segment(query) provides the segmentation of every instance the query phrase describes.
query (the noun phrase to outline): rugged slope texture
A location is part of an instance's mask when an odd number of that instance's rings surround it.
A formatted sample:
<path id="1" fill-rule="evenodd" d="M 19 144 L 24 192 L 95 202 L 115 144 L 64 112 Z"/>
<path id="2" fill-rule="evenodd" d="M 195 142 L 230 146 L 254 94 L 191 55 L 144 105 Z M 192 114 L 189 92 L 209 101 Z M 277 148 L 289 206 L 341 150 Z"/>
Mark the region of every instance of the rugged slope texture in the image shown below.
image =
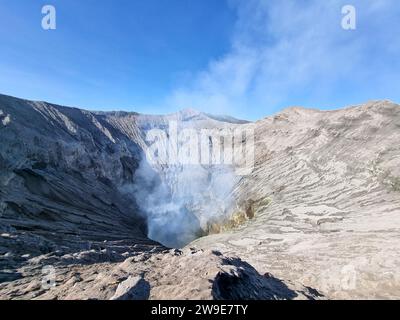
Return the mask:
<path id="1" fill-rule="evenodd" d="M 11 259 L 21 260 L 22 255 L 29 256 L 61 250 L 89 249 L 93 242 L 108 240 L 131 240 L 138 244 L 152 247 L 158 245 L 146 238 L 145 221 L 137 212 L 135 201 L 118 189 L 126 183 L 133 181 L 133 174 L 141 158 L 141 149 L 132 137 L 136 134 L 134 124 L 130 124 L 130 128 L 123 128 L 124 120 L 113 126 L 114 117 L 107 117 L 76 109 L 62 107 L 44 103 L 26 101 L 0 95 L 0 107 L 3 119 L 0 129 L 0 189 L 1 227 L 0 249 L 2 254 L 8 254 Z M 6 265 L 10 266 L 10 261 L 5 261 Z"/>
<path id="2" fill-rule="evenodd" d="M 148 193 L 159 186 L 164 175 L 153 170 L 143 158 L 145 133 L 151 128 L 162 128 L 172 119 L 184 126 L 194 123 L 201 127 L 205 124 L 214 127 L 243 123 L 232 118 L 212 118 L 207 115 L 189 110 L 169 116 L 144 116 L 125 112 L 96 113 L 39 102 L 28 101 L 0 95 L 0 299 L 175 299 L 179 298 L 224 299 L 277 299 L 320 298 L 315 292 L 300 285 L 296 286 L 259 273 L 246 263 L 236 258 L 229 258 L 214 252 L 177 251 L 169 252 L 162 245 L 147 238 L 149 218 L 136 193 Z M 137 169 L 146 166 L 145 174 L 137 175 Z M 168 237 L 178 237 L 175 232 Z M 188 220 L 191 214 L 185 211 Z"/>
<path id="3" fill-rule="evenodd" d="M 386 101 L 381 101 L 342 110 L 324 112 L 299 108 L 290 108 L 277 115 L 248 125 L 254 128 L 256 148 L 256 163 L 251 175 L 245 177 L 237 184 L 234 192 L 237 199 L 251 200 L 251 209 L 255 214 L 255 218 L 236 230 L 199 239 L 193 245 L 203 248 L 219 249 L 226 254 L 234 253 L 251 263 L 260 272 L 270 271 L 279 277 L 295 280 L 319 289 L 332 298 L 400 298 L 400 145 L 400 106 Z"/>
<path id="4" fill-rule="evenodd" d="M 161 253 L 141 253 L 127 259 L 121 263 L 82 264 L 78 259 L 74 261 L 63 258 L 58 260 L 57 273 L 57 284 L 44 290 L 41 281 L 41 268 L 38 268 L 39 261 L 33 262 L 28 266 L 20 270 L 26 276 L 12 283 L 0 284 L 1 299 L 82 299 L 123 300 L 136 299 L 140 300 L 151 299 L 171 300 L 176 299 L 215 299 L 219 300 L 258 299 L 280 300 L 285 299 L 323 299 L 322 295 L 315 290 L 288 282 L 283 282 L 269 274 L 261 275 L 250 265 L 236 257 L 228 258 L 217 252 L 199 251 L 187 249 L 183 251 L 177 250 L 166 251 Z"/>
<path id="5" fill-rule="evenodd" d="M 148 116 L 122 112 L 98 113 L 17 99 L 0 95 L 0 298 L 5 299 L 131 299 L 146 298 L 283 299 L 320 298 L 322 293 L 329 298 L 400 298 L 400 170 L 400 106 L 386 101 L 375 102 L 342 110 L 324 112 L 299 108 L 288 109 L 275 116 L 253 123 L 249 123 L 228 117 L 217 117 L 190 110 L 166 116 Z M 151 167 L 143 155 L 146 146 L 145 135 L 151 129 L 165 129 L 170 121 L 177 121 L 179 128 L 246 128 L 254 132 L 255 162 L 247 176 L 235 177 L 227 184 L 217 168 L 203 167 L 197 169 L 156 165 Z M 201 217 L 213 217 L 221 211 L 210 198 L 218 189 L 228 187 L 232 203 L 222 210 L 233 219 L 210 226 Z M 177 246 L 192 239 L 193 233 L 180 239 L 185 228 L 194 225 L 212 233 L 195 241 L 182 251 L 170 251 L 147 236 Z M 157 191 L 161 184 L 165 184 L 168 200 L 154 205 L 141 196 Z M 55 286 L 43 290 L 44 266 L 55 267 Z M 161 209 L 164 220 L 154 229 L 153 214 L 158 215 Z M 177 203 L 179 208 L 174 211 L 163 209 Z M 198 188 L 204 183 L 208 183 L 207 189 Z M 190 250 L 194 246 L 205 250 Z M 201 194 L 199 199 L 191 196 Z"/>

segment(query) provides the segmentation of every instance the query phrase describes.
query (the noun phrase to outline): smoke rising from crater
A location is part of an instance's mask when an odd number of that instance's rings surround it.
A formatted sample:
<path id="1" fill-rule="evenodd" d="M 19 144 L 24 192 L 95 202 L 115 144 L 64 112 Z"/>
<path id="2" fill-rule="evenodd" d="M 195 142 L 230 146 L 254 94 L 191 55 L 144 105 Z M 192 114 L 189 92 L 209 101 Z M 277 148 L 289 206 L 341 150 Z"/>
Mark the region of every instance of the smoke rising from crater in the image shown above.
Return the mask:
<path id="1" fill-rule="evenodd" d="M 129 187 L 129 192 L 133 194 L 141 212 L 146 217 L 149 238 L 159 242 L 169 247 L 179 248 L 194 240 L 203 234 L 207 227 L 208 223 L 226 218 L 233 203 L 231 192 L 237 178 L 229 168 L 205 168 L 199 165 L 185 166 L 173 166 L 165 168 L 163 172 L 156 172 L 144 158 L 135 174 L 135 184 Z"/>
<path id="2" fill-rule="evenodd" d="M 127 187 L 127 191 L 134 195 L 137 205 L 147 221 L 148 237 L 170 247 L 181 247 L 189 243 L 207 232 L 209 226 L 213 223 L 219 223 L 229 218 L 235 206 L 232 190 L 239 178 L 233 160 L 234 154 L 238 159 L 238 153 L 244 154 L 247 161 L 254 151 L 250 148 L 244 149 L 242 143 L 246 141 L 241 133 L 228 135 L 229 130 L 217 131 L 208 130 L 208 136 L 201 138 L 200 134 L 194 139 L 201 130 L 193 130 L 193 123 L 185 123 L 185 129 L 178 132 L 178 127 L 183 124 L 172 123 L 170 127 L 174 128 L 175 133 L 166 133 L 159 129 L 148 130 L 146 142 L 150 143 L 135 174 L 135 185 Z M 209 152 L 207 156 L 210 161 L 206 164 L 196 158 L 200 155 L 200 146 L 204 144 L 204 140 L 208 143 Z M 239 142 L 235 144 L 235 138 L 240 137 Z M 231 161 L 223 162 L 231 156 Z M 165 162 L 165 156 L 171 162 Z M 177 143 L 171 143 L 175 138 Z M 239 153 L 237 150 L 240 144 Z"/>

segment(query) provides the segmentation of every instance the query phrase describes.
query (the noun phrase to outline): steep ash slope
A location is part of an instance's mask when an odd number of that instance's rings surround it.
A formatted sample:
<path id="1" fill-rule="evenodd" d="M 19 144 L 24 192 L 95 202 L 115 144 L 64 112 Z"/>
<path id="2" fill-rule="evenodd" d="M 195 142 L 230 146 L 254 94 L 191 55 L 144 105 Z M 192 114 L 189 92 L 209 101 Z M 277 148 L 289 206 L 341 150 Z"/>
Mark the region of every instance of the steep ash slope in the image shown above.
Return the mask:
<path id="1" fill-rule="evenodd" d="M 249 125 L 255 131 L 256 159 L 251 175 L 242 178 L 234 190 L 236 200 L 251 200 L 251 208 L 257 217 L 236 230 L 203 238 L 192 244 L 202 248 L 218 249 L 227 254 L 234 253 L 247 260 L 261 272 L 269 270 L 280 277 L 296 280 L 319 289 L 333 298 L 400 298 L 400 120 L 400 106 L 386 101 L 379 101 L 342 110 L 325 112 L 300 108 L 290 108 L 276 115 Z"/>
<path id="2" fill-rule="evenodd" d="M 99 240 L 128 238 L 147 241 L 147 228 L 152 218 L 146 207 L 150 205 L 149 196 L 157 197 L 157 210 L 171 200 L 171 190 L 179 185 L 182 181 L 173 181 L 178 173 L 181 178 L 183 168 L 151 167 L 144 154 L 147 146 L 146 135 L 151 128 L 164 129 L 174 120 L 181 127 L 201 127 L 218 128 L 222 126 L 230 126 L 235 119 L 229 117 L 229 122 L 221 122 L 193 110 L 187 110 L 166 116 L 149 116 L 123 112 L 91 112 L 74 108 L 69 108 L 41 102 L 33 102 L 0 95 L 1 138 L 0 155 L 0 201 L 2 228 L 6 231 L 12 227 L 17 231 L 26 231 L 31 235 L 43 236 L 55 244 L 71 246 L 77 241 L 79 248 L 84 240 L 92 241 Z M 36 249 L 44 253 L 55 249 L 45 240 L 42 247 Z M 201 169 L 201 174 L 208 179 L 209 171 Z M 161 195 L 160 184 L 164 187 Z M 190 212 L 186 212 L 185 216 L 190 216 Z M 163 179 L 167 185 L 161 184 Z"/>
<path id="3" fill-rule="evenodd" d="M 62 107 L 44 103 L 24 101 L 0 95 L 0 111 L 11 120 L 0 128 L 1 136 L 0 156 L 1 162 L 1 193 L 2 221 L 9 224 L 18 230 L 25 230 L 37 233 L 44 232 L 48 238 L 52 232 L 64 242 L 66 234 L 93 237 L 99 236 L 104 239 L 104 233 L 111 238 L 123 234 L 143 238 L 143 233 L 138 229 L 143 223 L 139 216 L 135 216 L 135 203 L 117 191 L 118 187 L 127 182 L 132 182 L 134 172 L 141 158 L 141 149 L 133 139 L 110 124 L 107 118 L 81 110 Z"/>
<path id="4" fill-rule="evenodd" d="M 270 298 L 282 299 L 321 298 L 320 291 L 331 298 L 367 298 L 400 297 L 399 253 L 400 245 L 400 149 L 400 106 L 383 101 L 336 111 L 322 111 L 292 108 L 255 123 L 249 123 L 228 117 L 217 117 L 190 110 L 166 116 L 151 116 L 122 112 L 94 112 L 23 100 L 0 95 L 0 299 L 157 298 Z M 232 176 L 232 172 L 211 166 L 173 166 L 150 163 L 143 157 L 148 143 L 145 138 L 150 129 L 166 129 L 175 120 L 180 128 L 210 129 L 239 128 L 254 132 L 255 162 L 246 176 Z M 56 287 L 42 288 L 42 266 L 53 266 L 56 271 Z M 172 246 L 185 244 L 205 232 L 212 233 L 191 243 L 183 251 L 169 251 L 150 237 Z M 209 219 L 216 217 L 233 218 L 229 221 Z M 254 268 L 233 256 L 238 256 L 252 264 Z M 190 250 L 194 246 L 205 251 Z"/>
<path id="5" fill-rule="evenodd" d="M 93 249 L 109 249 L 113 256 L 124 253 L 136 244 L 135 251 L 147 251 L 156 247 L 163 248 L 158 244 L 148 239 L 146 232 L 146 221 L 138 212 L 137 205 L 133 197 L 120 192 L 119 188 L 126 183 L 132 183 L 135 171 L 141 160 L 141 149 L 134 139 L 139 136 L 133 122 L 128 121 L 129 130 L 122 131 L 113 122 L 115 118 L 98 115 L 82 110 L 58 106 L 40 102 L 32 102 L 0 95 L 0 108 L 3 120 L 0 127 L 1 142 L 0 147 L 0 228 L 1 280 L 18 278 L 17 268 L 36 256 L 55 252 L 59 255 Z M 119 126 L 125 126 L 121 119 Z"/>
<path id="6" fill-rule="evenodd" d="M 314 292 L 300 285 L 284 282 L 271 276 L 262 276 L 249 265 L 237 258 L 226 257 L 219 253 L 188 250 L 170 252 L 160 244 L 149 239 L 147 235 L 151 220 L 137 193 L 151 194 L 154 188 L 159 188 L 165 175 L 152 169 L 143 156 L 146 130 L 143 126 L 160 128 L 172 118 L 184 125 L 188 122 L 209 122 L 218 128 L 219 122 L 200 113 L 184 112 L 166 117 L 148 116 L 122 112 L 100 113 L 58 106 L 42 102 L 33 102 L 0 95 L 0 299 L 172 299 L 177 298 L 228 299 L 295 299 L 321 298 Z M 235 293 L 226 292 L 227 284 Z M 177 237 L 177 230 L 169 236 Z M 190 212 L 185 212 L 191 222 Z"/>

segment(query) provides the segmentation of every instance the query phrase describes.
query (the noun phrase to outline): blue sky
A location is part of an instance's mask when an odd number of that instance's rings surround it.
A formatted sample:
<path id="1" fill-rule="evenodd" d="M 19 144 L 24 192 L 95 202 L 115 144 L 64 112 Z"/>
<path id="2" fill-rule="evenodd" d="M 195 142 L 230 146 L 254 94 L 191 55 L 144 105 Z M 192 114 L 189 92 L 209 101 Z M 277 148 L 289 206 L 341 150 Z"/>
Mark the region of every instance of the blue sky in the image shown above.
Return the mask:
<path id="1" fill-rule="evenodd" d="M 166 113 L 189 107 L 209 112 L 231 115 L 248 119 L 258 119 L 292 105 L 329 109 L 360 103 L 373 99 L 389 99 L 400 103 L 400 3 L 396 0 L 195 0 L 28 0 L 0 0 L 0 92 L 20 97 L 97 110 L 126 110 L 147 113 Z M 57 12 L 57 30 L 46 31 L 41 28 L 41 7 L 47 4 L 55 5 Z M 341 29 L 341 7 L 346 4 L 355 5 L 357 15 L 357 29 L 349 31 Z"/>

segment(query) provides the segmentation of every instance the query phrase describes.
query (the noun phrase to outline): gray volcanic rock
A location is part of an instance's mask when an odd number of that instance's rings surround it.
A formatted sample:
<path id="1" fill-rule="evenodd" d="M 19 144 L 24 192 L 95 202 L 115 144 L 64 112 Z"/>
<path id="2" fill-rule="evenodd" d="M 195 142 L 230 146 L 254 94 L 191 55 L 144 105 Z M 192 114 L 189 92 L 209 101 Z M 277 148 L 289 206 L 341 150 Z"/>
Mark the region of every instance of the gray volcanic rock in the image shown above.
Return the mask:
<path id="1" fill-rule="evenodd" d="M 127 280 L 125 280 L 119 284 L 113 297 L 109 298 L 112 300 L 144 300 L 148 299 L 150 289 L 149 285 L 142 277 L 138 276 L 129 276 Z"/>
<path id="2" fill-rule="evenodd" d="M 302 293 L 287 289 L 283 281 L 279 286 L 267 284 L 271 281 L 260 275 L 250 266 L 238 260 L 233 264 L 221 256 L 213 254 L 169 252 L 161 245 L 147 238 L 148 219 L 137 203 L 137 192 L 151 192 L 151 186 L 160 184 L 160 174 L 147 167 L 145 178 L 136 174 L 139 166 L 143 166 L 146 128 L 159 128 L 168 123 L 168 119 L 174 119 L 184 125 L 195 122 L 201 127 L 205 122 L 215 128 L 224 123 L 201 114 L 187 111 L 166 117 L 140 115 L 133 113 L 99 113 L 18 99 L 0 95 L 1 124 L 0 131 L 0 210 L 0 299 L 119 299 L 230 298 L 312 298 L 307 289 L 300 286 Z M 238 292 L 232 297 L 226 290 L 224 282 L 232 286 L 238 281 Z M 200 271 L 205 272 L 204 277 L 197 277 Z M 256 295 L 252 292 L 256 289 L 261 291 Z M 128 185 L 133 191 L 126 191 Z"/>
<path id="3" fill-rule="evenodd" d="M 0 95 L 0 109 L 7 125 L 0 127 L 0 256 L 0 266 L 9 271 L 0 273 L 2 281 L 9 279 L 9 273 L 25 263 L 28 258 L 55 252 L 72 253 L 85 250 L 109 248 L 119 254 L 125 252 L 135 244 L 138 251 L 147 251 L 156 246 L 163 247 L 146 237 L 146 220 L 138 212 L 135 199 L 119 191 L 119 187 L 127 183 L 132 183 L 134 173 L 141 159 L 141 149 L 133 138 L 139 136 L 133 123 L 123 117 L 116 125 L 115 118 L 98 115 L 82 110 L 62 107 L 40 102 L 33 102 Z"/>
<path id="4" fill-rule="evenodd" d="M 47 228 L 56 230 L 58 225 L 63 230 L 69 229 L 71 235 L 76 228 L 91 236 L 91 227 L 103 225 L 104 230 L 110 230 L 107 234 L 110 238 L 121 232 L 128 232 L 130 227 L 136 228 L 135 222 L 140 219 L 132 214 L 135 204 L 118 192 L 118 187 L 128 181 L 132 181 L 132 176 L 141 158 L 141 149 L 132 137 L 135 133 L 133 128 L 130 132 L 122 131 L 119 127 L 111 125 L 113 118 L 109 119 L 81 110 L 68 108 L 37 102 L 30 102 L 4 96 L 0 96 L 0 108 L 11 120 L 5 127 L 1 128 L 1 175 L 2 219 L 11 225 L 27 230 L 48 232 Z M 40 220 L 52 222 L 51 224 L 30 226 Z M 109 224 L 113 225 L 112 229 L 107 228 Z"/>
<path id="5" fill-rule="evenodd" d="M 228 258 L 217 252 L 201 251 L 186 249 L 184 251 L 176 250 L 167 251 L 157 254 L 143 253 L 130 257 L 121 263 L 106 263 L 87 265 L 75 264 L 66 266 L 58 265 L 55 274 L 55 285 L 43 290 L 40 280 L 42 275 L 39 269 L 32 264 L 21 271 L 25 277 L 13 282 L 0 284 L 1 299 L 100 299 L 104 300 L 146 299 L 168 300 L 181 299 L 199 299 L 206 300 L 213 299 L 234 300 L 271 299 L 275 300 L 290 299 L 323 299 L 322 295 L 315 290 L 288 282 L 284 282 L 269 275 L 260 275 L 253 267 L 237 258 Z"/>
<path id="6" fill-rule="evenodd" d="M 334 298 L 400 298 L 400 193 L 400 106 L 384 100 L 337 111 L 323 111 L 293 108 L 254 123 L 187 110 L 167 116 L 149 116 L 123 112 L 92 112 L 45 103 L 28 101 L 0 95 L 0 299 L 301 299 Z M 211 196 L 222 185 L 217 182 L 223 176 L 218 168 L 202 167 L 198 170 L 147 163 L 144 153 L 147 147 L 146 134 L 150 129 L 165 129 L 170 121 L 176 121 L 179 128 L 244 128 L 254 132 L 255 164 L 249 168 L 249 175 L 232 179 L 223 186 L 229 190 L 229 205 L 221 209 Z M 159 202 L 167 206 L 179 199 L 185 209 L 178 213 L 162 212 L 164 228 L 154 229 L 153 214 L 160 214 L 160 205 L 149 210 L 145 196 L 157 189 L 164 184 L 171 202 Z M 176 238 L 188 226 L 211 233 L 187 245 L 186 249 L 169 251 L 148 236 L 174 244 L 186 244 L 194 235 L 191 229 L 179 242 Z M 208 225 L 210 217 L 220 215 L 221 210 L 231 221 Z M 54 282 L 47 283 L 48 270 L 54 270 Z M 190 198 L 190 194 L 200 194 L 200 201 Z"/>
<path id="7" fill-rule="evenodd" d="M 320 290 L 331 298 L 400 298 L 400 144 L 400 106 L 385 100 L 341 110 L 325 112 L 300 108 L 290 108 L 277 115 L 248 125 L 254 129 L 256 149 L 255 165 L 251 174 L 240 180 L 233 191 L 239 203 L 250 199 L 255 217 L 235 230 L 202 238 L 190 245 L 195 247 L 219 250 L 226 254 L 235 254 L 249 262 L 261 273 L 269 271 L 281 278 L 295 280 Z"/>

